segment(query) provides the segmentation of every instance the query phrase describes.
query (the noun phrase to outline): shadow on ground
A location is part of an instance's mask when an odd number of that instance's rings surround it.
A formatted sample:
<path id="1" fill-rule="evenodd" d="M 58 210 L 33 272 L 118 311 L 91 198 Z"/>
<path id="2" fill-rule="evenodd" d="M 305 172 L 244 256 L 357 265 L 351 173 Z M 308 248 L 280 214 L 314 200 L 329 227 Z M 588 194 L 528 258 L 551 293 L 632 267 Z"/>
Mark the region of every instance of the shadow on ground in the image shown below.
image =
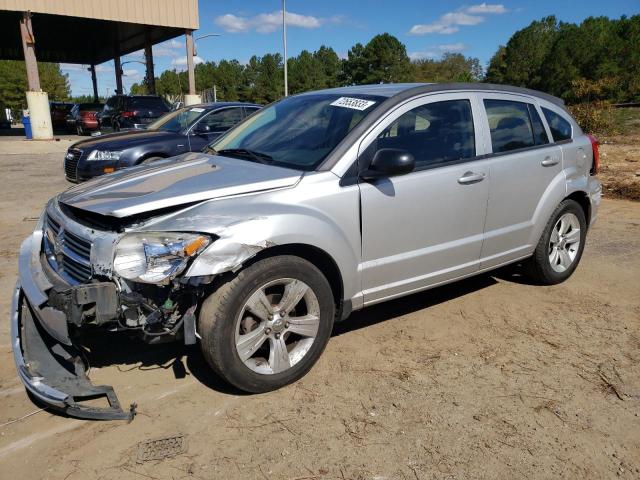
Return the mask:
<path id="1" fill-rule="evenodd" d="M 227 395 L 247 395 L 224 381 L 209 368 L 198 346 L 186 346 L 178 342 L 155 345 L 148 345 L 141 340 L 126 333 L 112 333 L 101 331 L 96 331 L 83 336 L 82 343 L 86 349 L 85 361 L 89 366 L 98 368 L 115 365 L 118 370 L 124 372 L 131 370 L 171 370 L 176 379 L 183 379 L 190 375 L 209 388 Z M 348 334 L 370 326 L 437 305 L 497 284 L 497 278 L 506 281 L 518 283 L 528 283 L 519 266 L 510 266 L 487 274 L 481 275 L 372 306 L 353 313 L 349 319 L 334 326 L 332 337 Z"/>

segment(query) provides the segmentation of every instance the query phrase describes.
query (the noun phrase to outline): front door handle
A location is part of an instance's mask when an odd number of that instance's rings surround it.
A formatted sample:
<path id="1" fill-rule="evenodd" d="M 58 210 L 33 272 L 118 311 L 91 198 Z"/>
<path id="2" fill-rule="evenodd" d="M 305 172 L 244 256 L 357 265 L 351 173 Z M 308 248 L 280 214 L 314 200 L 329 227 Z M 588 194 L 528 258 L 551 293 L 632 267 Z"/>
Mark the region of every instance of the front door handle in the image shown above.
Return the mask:
<path id="1" fill-rule="evenodd" d="M 545 167 L 554 166 L 558 164 L 560 159 L 556 156 L 547 156 L 541 163 L 541 165 Z"/>
<path id="2" fill-rule="evenodd" d="M 463 174 L 463 176 L 458 179 L 458 183 L 464 185 L 472 184 L 480 182 L 485 178 L 485 173 L 480 173 L 468 171 Z"/>

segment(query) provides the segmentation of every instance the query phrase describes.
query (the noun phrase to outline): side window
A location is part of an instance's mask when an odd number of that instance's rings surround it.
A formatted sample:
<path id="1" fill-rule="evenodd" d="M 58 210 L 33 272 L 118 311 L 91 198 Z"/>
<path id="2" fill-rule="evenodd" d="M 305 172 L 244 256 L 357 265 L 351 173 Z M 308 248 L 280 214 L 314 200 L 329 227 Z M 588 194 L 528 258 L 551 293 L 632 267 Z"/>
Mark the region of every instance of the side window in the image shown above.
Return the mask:
<path id="1" fill-rule="evenodd" d="M 414 156 L 417 168 L 425 167 L 458 160 L 471 158 L 475 157 L 475 138 L 472 113 L 469 100 L 453 100 L 430 103 L 420 106 L 400 116 L 380 134 L 375 144 L 375 150 L 387 148 L 403 149 L 409 152 Z"/>
<path id="2" fill-rule="evenodd" d="M 242 108 L 229 108 L 216 112 L 212 113 L 203 118 L 200 122 L 201 125 L 208 125 L 211 132 L 218 132 L 225 131 L 237 124 L 242 118 Z"/>
<path id="3" fill-rule="evenodd" d="M 243 107 L 244 109 L 244 117 L 247 117 L 251 115 L 261 109 L 258 107 Z"/>
<path id="4" fill-rule="evenodd" d="M 528 103 L 529 114 L 532 122 L 535 142 L 536 145 L 542 145 L 550 143 L 549 139 L 541 119 L 534 105 Z"/>
<path id="5" fill-rule="evenodd" d="M 528 104 L 521 102 L 503 100 L 485 99 L 484 103 L 489 123 L 492 146 L 493 153 L 500 153 L 535 146 L 536 142 L 534 136 L 533 128 L 529 112 Z"/>
<path id="6" fill-rule="evenodd" d="M 105 112 L 110 111 L 114 109 L 117 103 L 118 97 L 111 97 L 107 102 L 104 107 L 104 110 Z"/>
<path id="7" fill-rule="evenodd" d="M 560 115 L 550 110 L 543 107 L 542 110 L 545 117 L 550 128 L 553 138 L 555 142 L 572 139 L 572 128 L 570 123 Z"/>

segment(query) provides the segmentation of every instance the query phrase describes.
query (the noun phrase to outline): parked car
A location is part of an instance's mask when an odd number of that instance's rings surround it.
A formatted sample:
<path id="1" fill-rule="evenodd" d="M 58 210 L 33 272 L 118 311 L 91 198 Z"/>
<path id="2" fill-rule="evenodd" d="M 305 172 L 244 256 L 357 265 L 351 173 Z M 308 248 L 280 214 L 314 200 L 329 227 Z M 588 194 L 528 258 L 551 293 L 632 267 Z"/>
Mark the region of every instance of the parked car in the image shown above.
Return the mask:
<path id="1" fill-rule="evenodd" d="M 162 97 L 153 95 L 115 95 L 108 99 L 102 110 L 97 116 L 99 123 L 99 129 L 102 133 L 117 132 L 122 130 L 143 129 L 150 123 L 170 110 L 170 106 Z"/>
<path id="2" fill-rule="evenodd" d="M 289 97 L 262 109 L 218 139 L 203 151 L 128 169 L 73 188 L 51 199 L 31 236 L 22 244 L 12 315 L 12 345 L 20 376 L 33 396 L 74 416 L 124 418 L 130 415 L 118 409 L 87 409 L 77 403 L 78 397 L 105 392 L 87 381 L 76 345 L 85 329 L 135 332 L 150 344 L 176 338 L 188 345 L 199 342 L 207 363 L 221 377 L 246 392 L 264 392 L 281 387 L 304 376 L 319 358 L 330 337 L 334 321 L 346 320 L 352 311 L 518 262 L 539 284 L 550 285 L 565 281 L 579 265 L 588 230 L 597 218 L 602 189 L 596 177 L 599 161 L 598 142 L 583 132 L 558 98 L 526 89 L 484 84 L 389 85 L 338 88 Z"/>
<path id="3" fill-rule="evenodd" d="M 136 130 L 99 136 L 77 142 L 70 147 L 65 156 L 64 169 L 66 177 L 69 181 L 76 182 L 82 181 L 123 168 L 154 161 L 192 151 L 199 151 L 227 130 L 258 109 L 260 105 L 228 102 L 220 102 L 186 107 L 166 114 L 147 126 L 146 130 Z"/>
<path id="4" fill-rule="evenodd" d="M 67 128 L 69 131 L 74 132 L 81 136 L 87 133 L 98 129 L 98 121 L 96 115 L 103 109 L 104 104 L 97 102 L 95 103 L 83 103 L 74 105 L 71 109 L 67 117 Z"/>
<path id="5" fill-rule="evenodd" d="M 11 109 L 7 108 L 4 103 L 0 100 L 0 129 L 10 129 L 13 120 L 12 115 Z"/>
<path id="6" fill-rule="evenodd" d="M 52 128 L 55 130 L 66 130 L 67 126 L 67 117 L 69 113 L 75 104 L 74 103 L 60 102 L 50 102 L 50 112 L 52 124 Z"/>

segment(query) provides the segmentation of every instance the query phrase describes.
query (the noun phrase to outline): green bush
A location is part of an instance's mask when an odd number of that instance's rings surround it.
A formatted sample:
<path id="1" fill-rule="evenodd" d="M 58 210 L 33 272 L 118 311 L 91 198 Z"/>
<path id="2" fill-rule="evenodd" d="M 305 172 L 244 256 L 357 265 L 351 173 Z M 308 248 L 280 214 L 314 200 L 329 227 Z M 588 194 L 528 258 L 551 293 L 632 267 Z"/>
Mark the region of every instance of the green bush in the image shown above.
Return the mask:
<path id="1" fill-rule="evenodd" d="M 613 113 L 613 109 L 610 104 L 603 101 L 595 101 L 595 102 L 576 104 L 568 107 L 573 116 L 584 132 L 591 134 L 603 136 L 613 135 L 619 133 L 616 124 Z"/>

